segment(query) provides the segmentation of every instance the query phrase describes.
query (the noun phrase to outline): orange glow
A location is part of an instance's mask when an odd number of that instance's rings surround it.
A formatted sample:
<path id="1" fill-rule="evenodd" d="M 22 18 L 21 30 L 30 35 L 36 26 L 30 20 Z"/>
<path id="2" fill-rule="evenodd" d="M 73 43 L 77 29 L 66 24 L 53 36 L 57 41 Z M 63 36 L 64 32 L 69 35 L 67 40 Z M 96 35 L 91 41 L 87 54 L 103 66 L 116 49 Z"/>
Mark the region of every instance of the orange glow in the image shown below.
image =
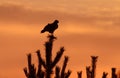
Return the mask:
<path id="1" fill-rule="evenodd" d="M 90 56 L 95 55 L 99 56 L 97 64 L 97 70 L 96 74 L 97 78 L 101 78 L 103 70 L 104 71 L 109 72 L 109 74 L 108 78 L 110 77 L 111 72 L 111 67 L 115 67 L 119 69 L 120 69 L 119 65 L 120 65 L 119 59 L 120 55 L 120 25 L 119 21 L 120 13 L 120 1 L 118 0 L 109 0 L 109 4 L 108 5 L 108 1 L 102 0 L 82 0 L 84 1 L 78 0 L 69 0 L 69 2 L 65 0 L 55 1 L 57 0 L 51 0 L 51 2 L 47 1 L 49 0 L 44 1 L 36 0 L 32 1 L 22 0 L 2 0 L 4 1 L 0 1 L 0 53 L 1 51 L 0 58 L 0 78 L 25 78 L 25 76 L 22 69 L 26 66 L 27 66 L 27 60 L 26 55 L 27 53 L 31 53 L 35 56 L 34 52 L 39 49 L 42 51 L 42 52 L 44 56 L 44 45 L 43 45 L 46 40 L 46 37 L 48 33 L 42 34 L 40 34 L 40 30 L 48 23 L 53 22 L 53 20 L 57 19 L 60 21 L 59 26 L 59 28 L 55 31 L 55 35 L 58 39 L 55 41 L 54 46 L 54 56 L 56 51 L 58 51 L 59 47 L 61 46 L 65 46 L 65 50 L 66 50 L 64 55 L 68 55 L 70 57 L 70 61 L 68 62 L 68 66 L 67 68 L 73 70 L 72 74 L 69 78 L 77 78 L 77 73 L 75 72 L 82 70 L 83 72 L 83 77 L 87 77 L 84 75 L 86 74 L 85 67 L 91 64 L 91 60 Z M 36 60 L 33 62 L 36 63 Z M 61 60 L 60 65 L 62 62 Z"/>

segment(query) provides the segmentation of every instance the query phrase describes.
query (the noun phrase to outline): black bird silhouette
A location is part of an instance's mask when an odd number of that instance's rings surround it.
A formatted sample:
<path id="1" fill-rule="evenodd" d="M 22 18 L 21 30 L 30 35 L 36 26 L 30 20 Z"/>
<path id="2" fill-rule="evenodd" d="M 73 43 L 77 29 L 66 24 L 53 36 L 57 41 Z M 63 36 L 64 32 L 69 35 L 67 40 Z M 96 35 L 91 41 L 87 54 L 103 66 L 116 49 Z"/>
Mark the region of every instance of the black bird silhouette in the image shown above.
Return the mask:
<path id="1" fill-rule="evenodd" d="M 54 33 L 54 31 L 58 28 L 58 24 L 59 22 L 60 21 L 56 20 L 54 22 L 50 24 L 48 23 L 41 32 L 41 33 L 48 32 L 52 34 Z"/>

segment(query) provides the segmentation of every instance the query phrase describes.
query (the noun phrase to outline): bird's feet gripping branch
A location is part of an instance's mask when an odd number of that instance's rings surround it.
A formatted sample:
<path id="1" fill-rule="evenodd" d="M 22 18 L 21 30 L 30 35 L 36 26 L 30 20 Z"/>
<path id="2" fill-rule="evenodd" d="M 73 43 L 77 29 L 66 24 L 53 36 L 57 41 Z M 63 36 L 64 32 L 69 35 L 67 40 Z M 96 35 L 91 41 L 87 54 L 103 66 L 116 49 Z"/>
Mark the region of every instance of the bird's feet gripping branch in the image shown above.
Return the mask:
<path id="1" fill-rule="evenodd" d="M 59 22 L 60 21 L 56 20 L 52 23 L 48 23 L 43 29 L 42 31 L 41 29 L 41 33 L 48 32 L 52 35 L 54 34 L 54 31 L 58 28 L 58 24 Z"/>

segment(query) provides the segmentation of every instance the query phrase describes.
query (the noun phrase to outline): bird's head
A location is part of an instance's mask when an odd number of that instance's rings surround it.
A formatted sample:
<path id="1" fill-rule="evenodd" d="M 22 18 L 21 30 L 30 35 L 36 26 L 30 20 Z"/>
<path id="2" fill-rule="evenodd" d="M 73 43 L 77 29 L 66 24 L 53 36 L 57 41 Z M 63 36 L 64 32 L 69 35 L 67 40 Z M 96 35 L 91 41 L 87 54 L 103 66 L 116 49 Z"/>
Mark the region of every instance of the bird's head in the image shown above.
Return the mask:
<path id="1" fill-rule="evenodd" d="M 57 20 L 53 21 L 56 23 L 59 23 L 59 21 Z"/>

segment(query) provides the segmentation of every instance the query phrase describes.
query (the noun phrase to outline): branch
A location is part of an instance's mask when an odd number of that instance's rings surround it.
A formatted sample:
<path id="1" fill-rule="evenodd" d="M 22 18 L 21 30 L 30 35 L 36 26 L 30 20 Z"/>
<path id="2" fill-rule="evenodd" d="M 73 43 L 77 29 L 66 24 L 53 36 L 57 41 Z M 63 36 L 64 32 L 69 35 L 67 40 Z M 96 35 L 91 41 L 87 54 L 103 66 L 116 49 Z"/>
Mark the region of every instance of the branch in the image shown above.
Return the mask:
<path id="1" fill-rule="evenodd" d="M 55 78 L 60 78 L 60 67 L 56 66 L 55 73 Z"/>
<path id="2" fill-rule="evenodd" d="M 38 57 L 39 65 L 41 70 L 41 63 L 45 69 L 46 67 L 45 62 L 42 58 L 40 52 L 40 50 L 37 50 L 36 52 Z"/>
<path id="3" fill-rule="evenodd" d="M 57 51 L 57 54 L 54 60 L 51 65 L 51 68 L 53 68 L 59 61 L 64 51 L 64 47 L 62 47 L 58 53 Z"/>
<path id="4" fill-rule="evenodd" d="M 104 72 L 103 71 L 103 75 L 102 78 L 107 78 L 108 73 Z"/>
<path id="5" fill-rule="evenodd" d="M 68 56 L 65 56 L 64 62 L 63 65 L 61 72 L 61 78 L 64 78 L 65 76 L 65 71 L 67 64 L 68 60 Z"/>
<path id="6" fill-rule="evenodd" d="M 77 72 L 78 76 L 78 78 L 82 78 L 82 71 L 78 71 L 80 72 Z"/>
<path id="7" fill-rule="evenodd" d="M 23 69 L 23 70 L 25 74 L 26 77 L 28 78 L 29 76 L 29 74 L 26 67 Z"/>
<path id="8" fill-rule="evenodd" d="M 65 74 L 65 78 L 69 78 L 70 75 L 72 71 L 71 70 L 67 70 L 69 71 Z"/>

